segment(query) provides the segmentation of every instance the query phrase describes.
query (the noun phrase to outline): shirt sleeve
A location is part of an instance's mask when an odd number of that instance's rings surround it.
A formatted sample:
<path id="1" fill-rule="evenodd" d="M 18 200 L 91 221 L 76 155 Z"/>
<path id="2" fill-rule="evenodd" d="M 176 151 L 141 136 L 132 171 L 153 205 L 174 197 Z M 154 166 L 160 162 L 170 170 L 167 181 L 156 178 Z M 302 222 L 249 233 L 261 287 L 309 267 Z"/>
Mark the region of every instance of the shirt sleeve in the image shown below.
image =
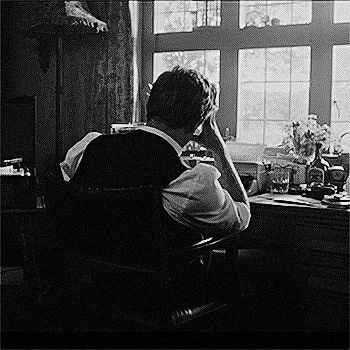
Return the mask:
<path id="1" fill-rule="evenodd" d="M 183 173 L 176 179 L 170 183 L 168 187 L 163 190 L 163 206 L 171 217 L 178 222 L 194 229 L 200 229 L 204 231 L 225 231 L 231 229 L 238 231 L 242 231 L 248 226 L 250 218 L 250 211 L 247 205 L 243 203 L 234 201 L 228 192 L 222 188 L 218 180 L 221 175 L 217 168 L 211 165 L 200 163 L 192 169 L 188 170 Z"/>
<path id="2" fill-rule="evenodd" d="M 89 132 L 86 136 L 69 149 L 66 155 L 65 159 L 60 165 L 61 170 L 64 180 L 68 182 L 73 177 L 80 162 L 82 158 L 84 152 L 88 144 L 94 139 L 102 134 L 98 132 Z"/>

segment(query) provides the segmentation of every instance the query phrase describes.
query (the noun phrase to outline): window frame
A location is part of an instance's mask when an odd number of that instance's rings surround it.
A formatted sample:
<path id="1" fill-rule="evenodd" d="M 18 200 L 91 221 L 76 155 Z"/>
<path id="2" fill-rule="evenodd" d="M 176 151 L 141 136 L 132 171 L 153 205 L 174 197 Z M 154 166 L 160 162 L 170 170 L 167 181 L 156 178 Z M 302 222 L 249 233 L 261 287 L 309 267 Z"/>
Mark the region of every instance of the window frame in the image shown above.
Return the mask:
<path id="1" fill-rule="evenodd" d="M 218 123 L 221 131 L 228 127 L 235 138 L 237 134 L 238 63 L 238 50 L 249 48 L 265 48 L 299 46 L 311 46 L 309 105 L 309 114 L 316 114 L 321 124 L 331 122 L 332 94 L 332 53 L 333 45 L 349 44 L 349 23 L 333 23 L 333 1 L 312 1 L 312 18 L 310 24 L 286 25 L 244 29 L 239 29 L 239 1 L 221 1 L 221 27 L 205 27 L 197 28 L 190 32 L 161 33 L 153 34 L 153 15 L 154 1 L 141 1 L 142 38 L 141 87 L 142 120 L 145 120 L 145 109 L 147 85 L 153 80 L 153 53 L 171 51 L 220 50 L 220 109 L 218 113 Z"/>

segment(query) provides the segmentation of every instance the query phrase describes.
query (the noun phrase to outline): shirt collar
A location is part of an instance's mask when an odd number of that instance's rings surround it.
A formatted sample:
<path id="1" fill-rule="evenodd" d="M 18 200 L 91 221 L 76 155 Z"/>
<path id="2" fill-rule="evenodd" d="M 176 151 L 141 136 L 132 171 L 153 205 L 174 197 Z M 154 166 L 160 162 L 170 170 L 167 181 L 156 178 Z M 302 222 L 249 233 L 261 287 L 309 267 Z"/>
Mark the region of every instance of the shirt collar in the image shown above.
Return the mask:
<path id="1" fill-rule="evenodd" d="M 145 131 L 156 135 L 164 139 L 165 140 L 174 148 L 178 155 L 179 156 L 181 155 L 183 148 L 171 137 L 167 134 L 160 130 L 146 125 L 140 125 L 142 126 L 137 126 L 137 128 L 136 129 Z"/>

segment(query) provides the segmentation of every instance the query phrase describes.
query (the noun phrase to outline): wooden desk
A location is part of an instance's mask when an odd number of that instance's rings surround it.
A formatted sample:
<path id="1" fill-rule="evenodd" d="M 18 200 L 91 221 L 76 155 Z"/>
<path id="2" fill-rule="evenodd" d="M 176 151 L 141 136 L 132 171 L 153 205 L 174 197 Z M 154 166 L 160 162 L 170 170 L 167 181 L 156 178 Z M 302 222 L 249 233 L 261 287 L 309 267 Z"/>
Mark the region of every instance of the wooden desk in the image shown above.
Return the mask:
<path id="1" fill-rule="evenodd" d="M 295 306 L 299 313 L 300 321 L 304 323 L 306 328 L 310 330 L 327 330 L 348 331 L 349 323 L 348 319 L 349 315 L 349 224 L 350 210 L 330 209 L 320 204 L 315 207 L 274 202 L 269 195 L 250 197 L 252 217 L 250 225 L 240 236 L 240 248 L 259 248 L 268 253 L 277 252 L 280 257 L 279 264 L 284 264 L 284 273 L 287 278 L 280 283 L 289 283 Z"/>
<path id="2" fill-rule="evenodd" d="M 18 270 L 22 268 L 23 274 L 23 279 L 14 277 L 15 283 L 12 278 L 8 279 L 6 275 L 2 276 L 1 285 L 23 284 L 27 288 L 29 292 L 34 292 L 38 284 L 37 267 L 35 263 L 34 249 L 35 243 L 45 231 L 46 227 L 46 208 L 42 205 L 43 201 L 38 199 L 36 208 L 16 209 L 1 209 L 1 262 L 2 270 L 6 271 L 6 267 L 17 266 Z"/>

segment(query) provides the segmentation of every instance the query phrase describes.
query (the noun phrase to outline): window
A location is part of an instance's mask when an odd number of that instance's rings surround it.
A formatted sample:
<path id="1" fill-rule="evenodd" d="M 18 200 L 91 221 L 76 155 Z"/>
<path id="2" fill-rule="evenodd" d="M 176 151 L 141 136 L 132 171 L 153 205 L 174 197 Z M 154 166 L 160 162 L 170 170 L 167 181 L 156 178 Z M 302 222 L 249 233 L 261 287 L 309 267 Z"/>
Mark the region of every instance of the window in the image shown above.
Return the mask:
<path id="1" fill-rule="evenodd" d="M 247 26 L 254 26 L 261 27 L 271 25 L 275 25 L 306 24 L 311 22 L 311 0 L 295 1 L 284 1 L 278 0 L 268 1 L 257 0 L 253 1 L 240 1 L 240 28 L 243 28 Z"/>
<path id="2" fill-rule="evenodd" d="M 337 0 L 339 1 L 335 1 L 334 6 L 334 23 L 341 23 L 350 22 L 350 2 L 346 0 L 347 1 L 341 1 Z"/>
<path id="3" fill-rule="evenodd" d="M 185 67 L 189 69 L 193 69 L 198 71 L 209 79 L 211 83 L 219 83 L 220 55 L 220 51 L 216 50 L 211 50 L 207 51 L 190 51 L 174 52 L 170 52 L 154 53 L 154 73 L 153 80 L 156 80 L 159 75 L 163 72 L 171 69 L 177 65 Z"/>
<path id="4" fill-rule="evenodd" d="M 308 114 L 310 67 L 310 47 L 289 47 L 285 48 L 251 49 L 239 50 L 238 107 L 237 140 L 244 142 L 250 142 L 250 140 L 271 145 L 277 145 L 281 143 L 283 134 L 282 130 L 288 120 L 304 116 Z"/>
<path id="5" fill-rule="evenodd" d="M 220 26 L 220 8 L 221 2 L 216 0 L 198 1 L 160 1 L 158 0 L 154 2 L 154 33 L 185 32 L 193 31 L 193 28 L 204 26 Z"/>
<path id="6" fill-rule="evenodd" d="M 336 131 L 348 128 L 349 118 L 349 90 L 346 86 L 349 82 L 347 63 L 350 62 L 349 39 L 349 1 L 274 0 L 236 1 L 161 1 L 143 2 L 143 46 L 142 87 L 146 90 L 148 85 L 162 72 L 178 64 L 199 70 L 213 83 L 220 87 L 220 108 L 217 114 L 217 119 L 222 133 L 228 127 L 232 136 L 241 141 L 252 143 L 262 142 L 272 146 L 280 144 L 283 137 L 281 129 L 291 120 L 305 118 L 309 114 L 317 114 L 319 122 L 331 124 Z"/>
<path id="7" fill-rule="evenodd" d="M 162 72 L 170 70 L 175 66 L 179 65 L 188 69 L 193 69 L 203 74 L 212 83 L 216 85 L 218 92 L 219 92 L 220 63 L 220 50 L 209 50 L 207 51 L 193 51 L 171 52 L 154 53 L 153 81 L 155 81 Z"/>
<path id="8" fill-rule="evenodd" d="M 332 81 L 332 111 L 331 122 L 332 130 L 334 133 L 334 137 L 338 138 L 345 132 L 350 132 L 350 66 L 349 62 L 350 54 L 350 45 L 337 45 L 333 47 L 333 58 Z"/>

